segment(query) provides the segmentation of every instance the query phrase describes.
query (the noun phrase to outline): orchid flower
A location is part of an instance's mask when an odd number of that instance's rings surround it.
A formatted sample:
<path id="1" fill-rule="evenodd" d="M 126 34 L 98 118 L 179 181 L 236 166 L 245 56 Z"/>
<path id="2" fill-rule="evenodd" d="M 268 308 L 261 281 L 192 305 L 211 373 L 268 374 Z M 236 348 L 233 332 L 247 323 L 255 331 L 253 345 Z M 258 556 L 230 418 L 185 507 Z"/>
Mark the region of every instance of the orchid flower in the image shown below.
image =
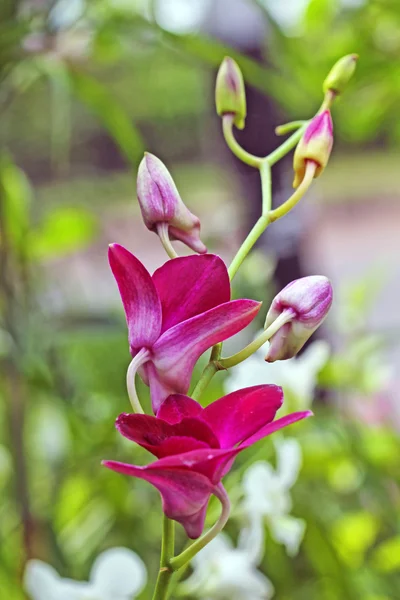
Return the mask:
<path id="1" fill-rule="evenodd" d="M 28 561 L 24 577 L 24 586 L 31 600 L 133 600 L 145 586 L 147 579 L 146 568 L 139 556 L 133 551 L 122 547 L 107 550 L 97 557 L 91 570 L 89 582 L 79 582 L 69 579 L 61 578 L 55 569 L 46 563 L 35 559 Z"/>
<path id="2" fill-rule="evenodd" d="M 125 311 L 128 326 L 130 351 L 133 357 L 128 373 L 128 387 L 132 404 L 137 412 L 141 412 L 134 389 L 134 378 L 138 368 L 146 384 L 150 386 L 153 410 L 157 412 L 165 399 L 172 393 L 186 394 L 189 388 L 192 371 L 200 355 L 212 346 L 234 335 L 250 323 L 260 309 L 260 303 L 252 300 L 230 300 L 230 285 L 227 270 L 222 260 L 217 255 L 187 256 L 168 261 L 151 276 L 139 260 L 127 250 L 118 244 L 112 244 L 109 250 L 109 259 L 111 268 L 118 285 Z"/>
<path id="3" fill-rule="evenodd" d="M 255 385 L 274 383 L 282 387 L 285 395 L 285 404 L 283 408 L 287 409 L 288 404 L 294 410 L 305 410 L 310 408 L 313 401 L 318 374 L 329 358 L 329 344 L 323 340 L 317 340 L 309 345 L 301 355 L 284 361 L 276 361 L 266 365 L 264 359 L 267 344 L 258 349 L 253 355 L 230 372 L 224 383 L 224 390 L 229 393 L 244 387 L 249 380 Z"/>
<path id="4" fill-rule="evenodd" d="M 266 576 L 256 569 L 257 562 L 240 544 L 235 549 L 229 537 L 221 533 L 193 558 L 193 573 L 181 586 L 181 591 L 188 595 L 198 597 L 204 600 L 270 600 L 274 594 L 274 589 L 272 584 Z"/>
<path id="5" fill-rule="evenodd" d="M 236 456 L 243 450 L 272 433 L 310 415 L 310 411 L 294 413 L 273 421 L 275 416 L 283 401 L 282 389 L 272 384 L 247 388 L 223 397 L 204 408 L 194 400 L 184 395 L 170 395 L 158 410 L 157 416 L 134 414 L 123 414 L 118 417 L 116 427 L 123 436 L 137 443 L 156 456 L 158 460 L 144 467 L 113 461 L 103 461 L 104 466 L 121 473 L 146 480 L 157 488 L 162 496 L 163 510 L 166 516 L 181 523 L 190 538 L 198 538 L 202 532 L 209 499 L 212 493 L 220 499 L 227 518 L 229 513 L 226 494 L 220 481 L 230 469 Z"/>
<path id="6" fill-rule="evenodd" d="M 261 558 L 264 547 L 264 541 L 262 533 L 264 521 L 267 521 L 272 537 L 279 543 L 284 545 L 288 554 L 292 556 L 296 554 L 305 531 L 305 522 L 290 515 L 292 503 L 289 491 L 297 479 L 301 464 L 301 448 L 296 439 L 280 439 L 275 444 L 277 455 L 277 467 L 275 471 L 268 462 L 260 461 L 255 463 L 245 472 L 243 484 L 245 493 L 244 501 L 242 507 L 249 526 L 241 532 L 240 541 L 243 547 L 250 547 Z"/>

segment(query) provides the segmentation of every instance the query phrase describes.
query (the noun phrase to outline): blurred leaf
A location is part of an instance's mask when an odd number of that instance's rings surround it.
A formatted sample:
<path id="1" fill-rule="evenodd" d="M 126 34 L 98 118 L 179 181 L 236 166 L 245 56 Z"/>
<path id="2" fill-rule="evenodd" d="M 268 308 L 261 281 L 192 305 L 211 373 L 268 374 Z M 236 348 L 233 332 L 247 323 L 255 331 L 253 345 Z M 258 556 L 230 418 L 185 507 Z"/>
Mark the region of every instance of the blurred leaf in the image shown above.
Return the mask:
<path id="1" fill-rule="evenodd" d="M 389 572 L 395 570 L 400 570 L 400 536 L 396 536 L 380 544 L 374 552 L 372 559 L 374 566 L 379 570 L 383 572 Z"/>
<path id="2" fill-rule="evenodd" d="M 138 164 L 142 158 L 144 147 L 140 134 L 114 96 L 98 81 L 87 74 L 81 72 L 70 70 L 69 74 L 72 90 L 81 101 L 100 121 L 118 145 L 121 152 L 130 164 L 134 166 Z"/>
<path id="3" fill-rule="evenodd" d="M 367 550 L 374 542 L 379 530 L 379 522 L 376 516 L 368 512 L 361 511 L 359 512 L 346 514 L 334 524 L 332 531 L 333 541 L 338 553 L 347 564 L 354 568 L 358 568 L 362 563 L 364 559 L 364 555 Z"/>
<path id="4" fill-rule="evenodd" d="M 7 242 L 12 244 L 15 249 L 22 250 L 25 244 L 27 233 L 29 229 L 29 216 L 32 199 L 32 190 L 29 182 L 23 171 L 16 166 L 9 155 L 3 154 L 0 158 L 0 195 L 3 200 L 3 210 L 4 228 L 8 239 Z"/>
<path id="5" fill-rule="evenodd" d="M 93 239 L 97 231 L 97 221 L 93 214 L 86 210 L 81 208 L 67 207 L 59 207 L 54 209 L 46 215 L 42 223 L 31 235 L 31 252 L 38 259 L 59 257 L 82 248 L 89 244 Z"/>

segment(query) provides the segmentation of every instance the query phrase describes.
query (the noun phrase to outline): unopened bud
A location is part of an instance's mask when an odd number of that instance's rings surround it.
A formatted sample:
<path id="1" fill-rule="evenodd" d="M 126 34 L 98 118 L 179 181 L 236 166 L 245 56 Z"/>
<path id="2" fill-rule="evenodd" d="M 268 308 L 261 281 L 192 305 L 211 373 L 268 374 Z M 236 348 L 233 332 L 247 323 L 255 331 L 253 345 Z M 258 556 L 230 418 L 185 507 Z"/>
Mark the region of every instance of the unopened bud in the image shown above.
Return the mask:
<path id="1" fill-rule="evenodd" d="M 217 114 L 221 116 L 228 114 L 234 115 L 234 124 L 239 130 L 244 128 L 246 113 L 246 99 L 244 82 L 242 73 L 237 63 L 231 57 L 225 57 L 221 64 L 217 75 L 215 97 Z"/>
<path id="2" fill-rule="evenodd" d="M 162 162 L 155 156 L 146 152 L 139 166 L 137 180 L 137 194 L 144 222 L 148 229 L 152 231 L 157 231 L 157 225 L 165 223 L 168 227 L 168 233 L 172 239 L 178 239 L 200 254 L 206 253 L 207 249 L 200 239 L 200 220 L 190 212 L 183 202 L 168 170 Z"/>
<path id="3" fill-rule="evenodd" d="M 319 327 L 326 317 L 332 303 L 333 293 L 330 281 L 325 276 L 309 276 L 291 282 L 275 297 L 268 312 L 266 320 L 265 327 L 269 327 L 282 313 L 292 313 L 292 318 L 277 331 L 270 339 L 270 345 L 265 360 L 269 362 L 288 359 L 296 355 L 315 330 Z"/>
<path id="4" fill-rule="evenodd" d="M 312 119 L 297 146 L 294 155 L 294 160 L 293 167 L 295 172 L 295 176 L 293 186 L 298 187 L 303 180 L 306 171 L 307 161 L 312 161 L 317 165 L 313 177 L 318 177 L 322 172 L 327 164 L 331 151 L 333 143 L 333 125 L 329 109 L 327 109 L 317 115 Z"/>
<path id="5" fill-rule="evenodd" d="M 326 78 L 323 84 L 323 89 L 324 93 L 331 91 L 337 94 L 341 94 L 348 82 L 351 78 L 355 71 L 358 58 L 358 54 L 349 54 L 338 60 L 332 68 Z"/>

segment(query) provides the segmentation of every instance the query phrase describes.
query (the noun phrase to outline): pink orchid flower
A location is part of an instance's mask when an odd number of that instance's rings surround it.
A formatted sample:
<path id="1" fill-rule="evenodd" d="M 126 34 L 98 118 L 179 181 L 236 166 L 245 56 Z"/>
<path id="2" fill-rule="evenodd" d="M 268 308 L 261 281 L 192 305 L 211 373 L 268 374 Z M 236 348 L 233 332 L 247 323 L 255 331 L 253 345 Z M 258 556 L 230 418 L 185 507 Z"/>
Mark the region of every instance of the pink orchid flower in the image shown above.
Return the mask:
<path id="1" fill-rule="evenodd" d="M 103 461 L 104 466 L 121 473 L 146 480 L 158 489 L 162 498 L 163 510 L 167 517 L 182 524 L 190 538 L 198 538 L 203 530 L 208 501 L 212 493 L 220 497 L 221 479 L 230 469 L 237 454 L 268 435 L 312 414 L 308 411 L 294 413 L 274 421 L 275 414 L 282 404 L 283 394 L 281 387 L 273 385 L 259 385 L 233 392 L 204 408 L 194 400 L 184 395 L 170 395 L 158 411 L 157 417 L 138 414 L 123 414 L 118 417 L 116 427 L 123 436 L 137 443 L 156 456 L 158 460 L 146 466 L 137 466 L 114 461 Z"/>
<path id="2" fill-rule="evenodd" d="M 193 369 L 200 355 L 215 344 L 223 341 L 240 331 L 250 323 L 259 310 L 261 303 L 245 299 L 230 301 L 230 283 L 226 266 L 218 256 L 212 254 L 187 256 L 168 261 L 151 276 L 139 260 L 123 247 L 113 243 L 109 250 L 109 262 L 118 285 L 124 307 L 128 326 L 130 351 L 134 358 L 129 369 L 134 373 L 140 368 L 140 375 L 150 387 L 153 409 L 156 413 L 165 399 L 172 393 L 187 394 Z"/>

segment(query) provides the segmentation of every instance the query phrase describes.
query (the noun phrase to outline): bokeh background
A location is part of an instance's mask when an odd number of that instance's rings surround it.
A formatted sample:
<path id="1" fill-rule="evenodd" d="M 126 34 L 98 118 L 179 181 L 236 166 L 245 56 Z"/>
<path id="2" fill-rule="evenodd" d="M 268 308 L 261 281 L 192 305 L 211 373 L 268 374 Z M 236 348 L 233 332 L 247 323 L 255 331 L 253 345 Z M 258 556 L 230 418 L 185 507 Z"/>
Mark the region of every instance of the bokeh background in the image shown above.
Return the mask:
<path id="1" fill-rule="evenodd" d="M 319 373 L 313 419 L 292 429 L 303 449 L 304 466 L 293 492 L 295 515 L 307 521 L 306 535 L 297 558 L 288 558 L 280 545 L 268 538 L 261 568 L 273 582 L 279 600 L 394 600 L 400 598 L 400 404 L 399 385 L 400 212 L 399 159 L 400 133 L 400 4 L 395 0 L 89 0 L 1 0 L 0 11 L 0 598 L 24 599 L 20 578 L 27 558 L 36 557 L 51 563 L 65 576 L 86 578 L 95 555 L 109 546 L 127 546 L 137 551 L 146 563 L 152 583 L 158 568 L 161 522 L 158 494 L 146 484 L 111 473 L 99 466 L 104 457 L 144 462 L 144 453 L 119 439 L 114 428 L 114 417 L 128 409 L 124 378 L 129 359 L 124 318 L 117 290 L 106 263 L 107 243 L 118 241 L 135 253 L 152 271 L 166 259 L 157 238 L 142 225 L 135 190 L 136 169 L 145 149 L 159 156 L 171 170 L 186 204 L 202 220 L 202 239 L 228 262 L 260 213 L 259 174 L 233 157 L 225 146 L 213 99 L 216 70 L 225 54 L 237 59 L 247 83 L 248 113 L 245 130 L 236 137 L 250 151 L 264 156 L 281 142 L 273 128 L 287 120 L 312 117 L 321 102 L 321 83 L 335 60 L 353 51 L 361 55 L 356 74 L 333 108 L 336 141 L 329 166 L 294 212 L 268 230 L 235 280 L 234 295 L 263 299 L 266 308 L 275 291 L 299 275 L 326 274 L 335 286 L 335 305 L 318 337 L 330 341 L 331 357 Z M 273 168 L 274 204 L 282 202 L 290 193 L 292 177 L 290 156 Z M 223 394 L 224 375 L 218 373 L 206 396 L 207 403 Z M 236 486 L 242 467 L 252 461 L 250 450 L 227 481 L 227 488 Z M 236 349 L 253 336 L 261 321 L 229 346 Z M 253 451 L 268 458 L 273 456 L 269 440 Z M 139 597 L 151 598 L 151 583 Z M 227 528 L 233 539 L 237 533 L 234 522 Z"/>

